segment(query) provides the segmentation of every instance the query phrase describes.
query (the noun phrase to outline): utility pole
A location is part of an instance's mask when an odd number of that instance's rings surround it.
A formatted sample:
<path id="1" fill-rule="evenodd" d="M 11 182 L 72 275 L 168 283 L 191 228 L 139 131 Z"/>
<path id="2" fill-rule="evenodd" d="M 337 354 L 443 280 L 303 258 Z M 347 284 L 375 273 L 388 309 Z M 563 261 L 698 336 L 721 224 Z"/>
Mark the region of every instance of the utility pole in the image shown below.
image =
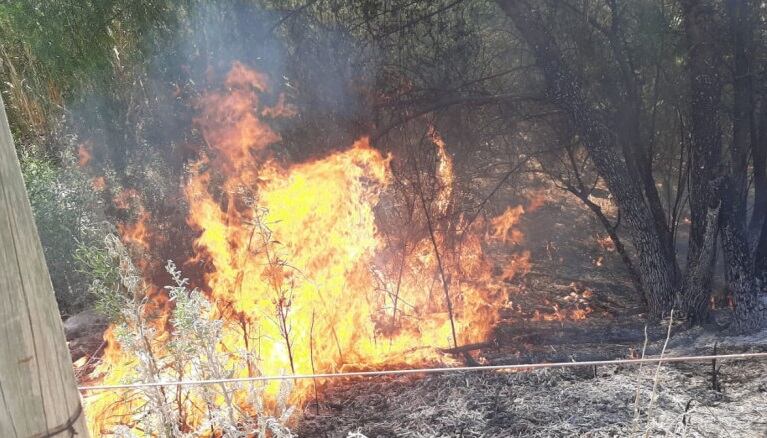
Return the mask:
<path id="1" fill-rule="evenodd" d="M 58 309 L 10 130 L 3 102 L 0 95 L 0 437 L 23 438 L 72 437 L 88 438 L 88 432 Z"/>

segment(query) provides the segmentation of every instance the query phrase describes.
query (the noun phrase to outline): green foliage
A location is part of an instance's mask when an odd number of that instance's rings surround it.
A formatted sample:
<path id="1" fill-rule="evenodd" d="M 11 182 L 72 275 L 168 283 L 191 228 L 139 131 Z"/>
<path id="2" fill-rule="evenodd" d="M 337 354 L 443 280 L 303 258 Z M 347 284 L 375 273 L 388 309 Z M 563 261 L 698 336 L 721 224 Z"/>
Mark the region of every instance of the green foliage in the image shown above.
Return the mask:
<path id="1" fill-rule="evenodd" d="M 118 319 L 123 309 L 124 303 L 124 297 L 121 290 L 121 284 L 118 265 L 120 261 L 111 254 L 108 249 L 92 245 L 80 244 L 74 253 L 74 258 L 78 265 L 79 273 L 89 281 L 88 290 L 93 299 L 93 306 L 96 311 L 113 321 Z"/>
<path id="2" fill-rule="evenodd" d="M 139 2 L 127 0 L 103 0 L 37 1 L 26 0 L 0 3 L 0 21 L 7 26 L 6 37 L 17 43 L 25 45 L 45 72 L 54 76 L 65 97 L 69 97 L 80 91 L 81 87 L 93 84 L 107 84 L 112 81 L 115 64 L 132 60 L 143 60 L 146 46 L 135 38 L 146 35 L 146 31 L 158 20 L 162 20 L 171 2 L 156 1 L 150 2 Z M 128 44 L 135 49 L 131 52 L 121 52 Z"/>
<path id="3" fill-rule="evenodd" d="M 100 109 L 111 117 L 109 123 L 119 127 L 118 119 L 134 122 L 127 117 L 130 111 L 135 109 L 136 96 L 134 90 L 136 83 L 141 83 L 146 67 L 152 59 L 152 51 L 171 38 L 166 34 L 179 2 L 170 1 L 90 0 L 22 0 L 10 2 L 0 2 L 0 87 L 5 97 L 11 127 L 21 149 L 25 148 L 30 141 L 38 143 L 53 157 L 62 150 L 55 131 L 61 118 L 75 116 L 80 111 L 71 111 L 78 106 L 94 107 L 93 98 L 103 103 Z M 69 125 L 77 120 L 68 120 Z"/>
<path id="4" fill-rule="evenodd" d="M 77 171 L 59 167 L 50 159 L 32 156 L 23 156 L 21 162 L 30 201 L 36 220 L 37 229 L 41 240 L 60 310 L 65 314 L 73 314 L 88 306 L 89 297 L 87 292 L 92 278 L 84 274 L 86 266 L 84 254 L 97 251 L 95 238 L 101 226 L 95 213 L 98 202 L 84 176 Z"/>

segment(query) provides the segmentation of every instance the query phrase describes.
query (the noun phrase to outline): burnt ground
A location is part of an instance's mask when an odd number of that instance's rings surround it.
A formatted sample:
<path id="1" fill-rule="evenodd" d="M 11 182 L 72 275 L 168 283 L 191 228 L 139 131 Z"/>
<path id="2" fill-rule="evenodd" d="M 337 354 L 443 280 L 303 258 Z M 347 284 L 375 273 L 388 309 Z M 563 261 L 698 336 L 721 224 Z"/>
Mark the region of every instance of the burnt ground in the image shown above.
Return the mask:
<path id="1" fill-rule="evenodd" d="M 715 388 L 711 362 L 655 365 L 537 370 L 533 372 L 479 372 L 377 379 L 333 384 L 321 390 L 320 403 L 307 406 L 294 431 L 301 437 L 345 437 L 354 431 L 368 437 L 650 436 L 704 436 L 767 437 L 767 361 L 751 360 L 719 364 Z M 599 240 L 606 235 L 591 215 L 575 200 L 550 188 L 542 189 L 549 202 L 524 215 L 519 227 L 527 237 L 518 248 L 492 248 L 501 266 L 512 252 L 531 251 L 532 271 L 510 285 L 511 308 L 502 313 L 503 321 L 488 341 L 454 351 L 452 357 L 467 363 L 505 364 L 593 360 L 640 357 L 644 341 L 645 322 L 641 300 L 634 291 L 619 257 Z M 691 329 L 674 324 L 666 355 L 712 354 L 716 343 L 719 353 L 767 351 L 767 331 L 751 337 L 728 338 L 711 329 Z M 659 355 L 666 337 L 667 325 L 648 325 L 647 355 Z M 720 310 L 717 317 L 726 319 L 728 310 Z M 655 402 L 650 403 L 655 385 Z"/>
<path id="2" fill-rule="evenodd" d="M 655 402 L 651 403 L 657 367 L 649 364 L 642 367 L 607 366 L 511 373 L 491 372 L 463 373 L 357 382 L 326 389 L 318 416 L 313 405 L 306 408 L 303 419 L 295 430 L 300 437 L 345 437 L 350 432 L 359 432 L 368 437 L 545 437 L 587 436 L 592 437 L 637 436 L 765 437 L 767 431 L 767 361 L 719 362 L 719 390 L 712 389 L 712 363 L 663 364 L 658 373 Z M 747 351 L 767 351 L 767 332 L 762 332 L 757 339 L 729 339 L 729 347 L 720 347 L 719 352 Z M 686 333 L 686 342 L 696 338 L 696 349 L 711 354 L 710 337 L 697 330 L 694 335 Z M 672 356 L 691 349 L 672 349 L 666 352 Z"/>

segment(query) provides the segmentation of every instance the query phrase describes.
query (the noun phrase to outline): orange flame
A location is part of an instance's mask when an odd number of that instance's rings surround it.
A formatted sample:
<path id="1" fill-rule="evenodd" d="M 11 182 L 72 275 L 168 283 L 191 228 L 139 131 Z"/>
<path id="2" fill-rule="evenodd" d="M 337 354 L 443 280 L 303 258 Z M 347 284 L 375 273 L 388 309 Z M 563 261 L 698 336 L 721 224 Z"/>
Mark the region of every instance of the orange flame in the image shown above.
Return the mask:
<path id="1" fill-rule="evenodd" d="M 430 125 L 428 133 L 434 144 L 437 148 L 437 154 L 439 161 L 436 171 L 437 177 L 441 185 L 436 201 L 439 208 L 444 213 L 447 208 L 452 195 L 452 189 L 454 177 L 452 160 L 448 154 L 446 148 L 446 144 L 434 126 Z"/>
<path id="2" fill-rule="evenodd" d="M 563 321 L 568 320 L 573 321 L 584 320 L 594 311 L 589 305 L 589 299 L 593 296 L 593 292 L 588 289 L 580 290 L 580 286 L 575 283 L 570 283 L 571 293 L 561 299 L 566 303 L 565 308 L 556 303 L 552 304 L 547 301 L 547 303 L 551 305 L 552 313 L 542 313 L 536 309 L 532 320 L 539 321 Z"/>
<path id="3" fill-rule="evenodd" d="M 184 190 L 189 206 L 187 222 L 197 232 L 195 261 L 205 261 L 204 288 L 213 307 L 198 318 L 225 319 L 217 351 L 232 355 L 241 351 L 253 357 L 258 366 L 229 369 L 231 377 L 321 372 L 440 362 L 446 359 L 434 348 L 450 346 L 451 324 L 441 287 L 432 242 L 426 238 L 416 243 L 397 281 L 378 274 L 391 261 L 383 260 L 387 242 L 378 231 L 374 209 L 390 181 L 390 157 L 371 147 L 368 138 L 359 139 L 349 148 L 310 162 L 285 166 L 273 160 L 270 151 L 281 139 L 259 116 L 280 117 L 293 113 L 280 97 L 273 108 L 263 107 L 260 97 L 269 90 L 267 77 L 236 62 L 226 79 L 224 91 L 208 93 L 200 102 L 201 114 L 196 120 L 209 151 L 190 166 L 191 174 Z M 498 320 L 498 310 L 507 305 L 502 284 L 491 276 L 491 267 L 482 253 L 481 234 L 475 231 L 464 238 L 460 255 L 442 254 L 445 269 L 454 274 L 444 278 L 451 295 L 458 342 L 477 342 L 486 338 Z M 85 399 L 90 427 L 94 434 L 105 433 L 120 424 L 129 424 L 134 405 L 120 400 L 116 394 L 96 393 Z M 136 380 L 135 359 L 122 351 L 112 328 L 105 335 L 110 347 L 91 377 L 105 385 Z M 439 156 L 437 175 L 443 186 L 438 198 L 439 209 L 445 209 L 452 195 L 453 165 L 442 138 L 432 128 L 431 135 Z M 121 228 L 123 241 L 143 249 L 150 247 L 149 214 L 142 210 L 135 225 Z M 524 209 L 518 207 L 493 220 L 494 238 L 520 243 L 523 237 L 513 229 Z M 521 254 L 502 274 L 507 280 L 529 270 L 529 253 Z M 205 418 L 205 404 L 185 414 L 183 421 L 194 426 Z M 127 207 L 136 194 L 125 190 L 114 199 L 117 207 Z M 293 401 L 300 402 L 309 396 L 307 381 L 300 381 Z M 162 355 L 163 345 L 157 345 L 157 354 Z M 440 246 L 446 238 L 438 234 Z"/>
<path id="4" fill-rule="evenodd" d="M 119 209 L 125 210 L 129 210 L 134 203 L 136 203 L 140 196 L 137 190 L 133 189 L 121 189 L 113 198 L 113 204 Z"/>
<path id="5" fill-rule="evenodd" d="M 90 148 L 85 144 L 80 144 L 77 151 L 78 155 L 78 164 L 80 167 L 84 167 L 88 165 L 92 159 L 92 154 Z"/>
<path id="6" fill-rule="evenodd" d="M 502 279 L 506 281 L 510 281 L 515 278 L 525 275 L 530 272 L 531 266 L 530 260 L 531 256 L 529 251 L 524 251 L 522 254 L 514 255 L 509 263 L 504 269 L 502 275 Z"/>
<path id="7" fill-rule="evenodd" d="M 603 250 L 607 252 L 614 252 L 616 249 L 615 245 L 613 241 L 609 235 L 604 236 L 596 235 L 596 241 L 599 247 Z"/>
<path id="8" fill-rule="evenodd" d="M 528 203 L 526 210 L 527 213 L 531 213 L 538 210 L 548 202 L 548 199 L 545 192 L 542 190 L 541 190 L 531 193 L 526 196 Z"/>
<path id="9" fill-rule="evenodd" d="M 135 223 L 129 225 L 123 224 L 118 224 L 117 228 L 123 242 L 127 245 L 141 249 L 143 252 L 147 252 L 150 246 L 149 231 L 149 222 L 150 216 L 148 212 L 142 209 L 141 210 Z"/>
<path id="10" fill-rule="evenodd" d="M 105 189 L 106 187 L 106 181 L 105 177 L 101 176 L 99 176 L 91 179 L 91 185 L 95 191 L 101 191 Z"/>
<path id="11" fill-rule="evenodd" d="M 490 238 L 501 240 L 504 243 L 511 243 L 518 244 L 522 243 L 524 236 L 521 231 L 515 228 L 525 211 L 521 205 L 513 207 L 508 207 L 503 214 L 491 220 L 491 224 L 493 229 Z"/>

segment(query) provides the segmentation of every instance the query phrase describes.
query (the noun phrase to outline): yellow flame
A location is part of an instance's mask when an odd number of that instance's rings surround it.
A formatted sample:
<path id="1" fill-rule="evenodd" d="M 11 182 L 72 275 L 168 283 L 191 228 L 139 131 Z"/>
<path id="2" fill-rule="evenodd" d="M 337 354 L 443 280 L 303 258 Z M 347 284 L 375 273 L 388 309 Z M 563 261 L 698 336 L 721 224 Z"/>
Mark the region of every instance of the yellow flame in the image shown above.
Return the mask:
<path id="1" fill-rule="evenodd" d="M 231 377 L 337 371 L 446 361 L 434 348 L 451 346 L 451 329 L 444 296 L 441 292 L 432 242 L 426 238 L 414 244 L 398 284 L 374 274 L 389 260 L 381 260 L 387 243 L 378 231 L 374 209 L 390 181 L 390 158 L 371 147 L 367 138 L 358 139 L 351 147 L 310 162 L 287 166 L 277 163 L 270 152 L 281 138 L 259 116 L 281 117 L 293 114 L 281 96 L 272 108 L 262 106 L 261 95 L 269 90 L 267 77 L 237 62 L 226 79 L 225 90 L 204 96 L 196 122 L 209 149 L 191 168 L 191 175 L 184 190 L 189 205 L 188 224 L 197 232 L 195 262 L 206 262 L 205 289 L 214 307 L 198 317 L 222 319 L 235 323 L 224 325 L 222 340 L 215 350 L 223 353 L 245 351 L 257 358 L 257 366 L 231 369 Z M 446 279 L 454 307 L 454 316 L 459 343 L 483 341 L 498 320 L 498 312 L 506 303 L 503 290 L 482 252 L 482 232 L 470 230 L 462 241 L 460 256 L 445 250 L 443 263 L 450 274 Z M 128 401 L 122 393 L 97 392 L 85 398 L 91 432 L 101 434 L 129 421 L 132 411 L 142 405 L 141 396 Z M 90 379 L 106 384 L 138 380 L 135 369 L 136 359 L 122 352 L 112 328 L 105 335 L 110 347 Z M 437 206 L 444 211 L 452 196 L 453 165 L 442 138 L 432 129 L 430 133 L 438 153 L 437 177 L 442 185 Z M 519 206 L 493 222 L 495 238 L 520 242 L 513 228 L 523 211 Z M 143 211 L 136 226 L 122 229 L 126 241 L 148 246 L 147 213 Z M 503 272 L 507 279 L 526 271 L 530 255 L 526 252 Z M 201 422 L 206 412 L 203 404 L 180 421 L 195 425 Z M 293 400 L 299 402 L 308 396 L 307 386 L 298 386 Z M 161 357 L 167 334 L 152 346 Z M 165 319 L 154 326 L 161 331 Z M 439 245 L 446 239 L 438 235 Z"/>

